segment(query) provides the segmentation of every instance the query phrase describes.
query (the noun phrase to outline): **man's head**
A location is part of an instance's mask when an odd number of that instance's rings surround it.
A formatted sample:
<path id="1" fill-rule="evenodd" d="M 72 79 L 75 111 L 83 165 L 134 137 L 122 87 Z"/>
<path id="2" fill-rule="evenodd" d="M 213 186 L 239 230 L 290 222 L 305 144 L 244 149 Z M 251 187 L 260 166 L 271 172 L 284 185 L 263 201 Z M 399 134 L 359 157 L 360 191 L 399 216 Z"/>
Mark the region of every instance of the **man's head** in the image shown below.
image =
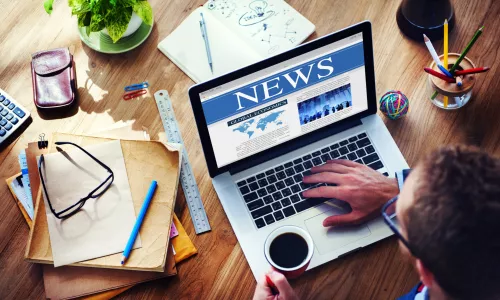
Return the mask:
<path id="1" fill-rule="evenodd" d="M 474 148 L 456 146 L 443 148 L 434 152 L 419 163 L 406 182 L 399 198 L 397 206 L 397 213 L 402 232 L 407 239 L 416 257 L 417 268 L 424 283 L 432 289 L 432 285 L 441 290 L 454 299 L 498 299 L 500 295 L 500 161 Z"/>

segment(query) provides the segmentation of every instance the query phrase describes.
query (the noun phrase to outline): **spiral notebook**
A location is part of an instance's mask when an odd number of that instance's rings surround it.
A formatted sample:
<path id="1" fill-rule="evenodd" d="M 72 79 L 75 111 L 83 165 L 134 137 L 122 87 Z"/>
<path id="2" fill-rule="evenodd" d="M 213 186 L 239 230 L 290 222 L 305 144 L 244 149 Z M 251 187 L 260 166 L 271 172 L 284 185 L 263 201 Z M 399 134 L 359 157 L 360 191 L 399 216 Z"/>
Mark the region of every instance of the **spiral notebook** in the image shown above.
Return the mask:
<path id="1" fill-rule="evenodd" d="M 291 49 L 298 45 L 314 32 L 315 26 L 283 0 L 212 0 L 192 12 L 172 33 L 159 43 L 158 47 L 161 51 L 196 83 L 203 82 Z M 213 75 L 210 69 L 204 40 L 201 33 L 200 24 L 201 17 L 199 13 L 203 13 L 206 25 L 213 64 Z"/>

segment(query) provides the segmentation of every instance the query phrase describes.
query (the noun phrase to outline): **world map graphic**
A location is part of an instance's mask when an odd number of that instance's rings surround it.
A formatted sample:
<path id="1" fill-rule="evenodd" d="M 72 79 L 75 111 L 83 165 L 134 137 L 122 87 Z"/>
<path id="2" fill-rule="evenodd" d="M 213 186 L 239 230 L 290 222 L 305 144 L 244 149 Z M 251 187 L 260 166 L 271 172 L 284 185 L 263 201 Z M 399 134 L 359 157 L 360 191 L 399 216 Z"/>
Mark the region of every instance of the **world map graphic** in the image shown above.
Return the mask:
<path id="1" fill-rule="evenodd" d="M 280 111 L 274 112 L 259 118 L 254 118 L 244 122 L 237 127 L 233 129 L 233 132 L 238 132 L 243 133 L 248 135 L 248 138 L 250 138 L 256 133 L 265 133 L 266 129 L 268 128 L 270 124 L 278 125 L 282 125 L 283 121 L 280 118 L 284 110 Z"/>

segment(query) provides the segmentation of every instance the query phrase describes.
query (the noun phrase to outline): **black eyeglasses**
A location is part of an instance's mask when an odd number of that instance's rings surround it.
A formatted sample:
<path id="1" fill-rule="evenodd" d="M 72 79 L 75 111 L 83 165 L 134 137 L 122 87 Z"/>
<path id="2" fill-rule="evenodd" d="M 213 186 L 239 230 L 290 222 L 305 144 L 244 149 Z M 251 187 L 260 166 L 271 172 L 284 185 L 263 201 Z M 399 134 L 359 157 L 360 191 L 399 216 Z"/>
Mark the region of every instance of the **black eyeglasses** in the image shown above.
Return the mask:
<path id="1" fill-rule="evenodd" d="M 382 208 L 382 215 L 384 219 L 385 222 L 398 238 L 407 248 L 413 256 L 417 257 L 416 253 L 415 252 L 412 248 L 408 240 L 402 235 L 393 219 L 394 219 L 396 215 L 396 211 L 395 209 L 396 205 L 396 201 L 397 201 L 399 196 L 396 196 L 387 202 Z"/>
<path id="2" fill-rule="evenodd" d="M 43 189 L 50 209 L 56 218 L 61 219 L 65 219 L 73 215 L 79 211 L 85 204 L 88 199 L 94 199 L 99 197 L 105 193 L 110 187 L 114 180 L 114 173 L 110 168 L 87 151 L 78 145 L 70 142 L 55 142 L 56 145 L 71 145 L 76 147 L 82 151 L 110 173 L 108 177 L 85 197 L 80 199 L 79 201 L 67 208 L 58 212 L 55 211 L 53 207 L 49 198 L 43 176 L 42 165 L 45 165 L 43 153 L 40 157 L 38 168 Z"/>

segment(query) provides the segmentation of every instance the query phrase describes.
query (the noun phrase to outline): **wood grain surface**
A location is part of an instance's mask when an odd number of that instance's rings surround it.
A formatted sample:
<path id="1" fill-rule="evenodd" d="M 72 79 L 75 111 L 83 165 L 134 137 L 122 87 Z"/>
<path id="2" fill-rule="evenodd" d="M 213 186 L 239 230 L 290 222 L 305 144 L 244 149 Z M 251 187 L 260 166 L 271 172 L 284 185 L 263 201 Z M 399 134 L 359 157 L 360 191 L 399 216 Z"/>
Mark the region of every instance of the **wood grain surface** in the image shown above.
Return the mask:
<path id="1" fill-rule="evenodd" d="M 151 35 L 145 43 L 133 51 L 120 55 L 107 55 L 95 52 L 80 42 L 76 22 L 64 0 L 56 0 L 52 17 L 45 14 L 41 0 L 10 1 L 0 0 L 0 86 L 31 111 L 34 121 L 15 141 L 0 151 L 0 299 L 41 299 L 45 297 L 40 267 L 22 260 L 28 236 L 28 227 L 3 180 L 19 172 L 17 155 L 30 141 L 35 141 L 40 133 L 62 132 L 84 134 L 109 126 L 118 121 L 133 121 L 136 131 L 146 126 L 154 140 L 163 129 L 152 96 L 136 101 L 121 101 L 124 85 L 149 80 L 151 93 L 166 88 L 170 93 L 175 111 L 213 231 L 198 237 L 194 231 L 182 191 L 178 194 L 176 211 L 200 253 L 178 267 L 178 276 L 139 285 L 120 295 L 122 299 L 250 299 L 255 287 L 254 279 L 211 183 L 207 170 L 187 94 L 193 82 L 155 48 L 192 10 L 202 4 L 202 0 L 150 0 L 154 10 L 155 24 Z M 377 96 L 392 88 L 403 91 L 410 98 L 410 113 L 399 121 L 384 120 L 409 164 L 414 165 L 422 155 L 441 145 L 456 143 L 474 144 L 491 153 L 500 154 L 500 58 L 500 17 L 500 0 L 454 1 L 457 21 L 455 29 L 450 34 L 450 52 L 460 52 L 481 25 L 485 24 L 485 31 L 468 56 L 478 66 L 490 66 L 492 70 L 479 76 L 470 103 L 458 111 L 449 112 L 438 109 L 428 100 L 427 77 L 422 69 L 430 64 L 431 58 L 423 43 L 411 41 L 402 36 L 396 24 L 396 12 L 400 1 L 392 0 L 289 0 L 290 4 L 316 25 L 316 32 L 311 38 L 319 37 L 365 19 L 372 20 L 373 26 Z M 419 280 L 410 264 L 400 255 L 396 239 L 389 238 L 353 254 L 314 269 L 291 283 L 302 299 L 393 299 L 410 289 Z M 51 116 L 37 111 L 32 100 L 30 53 L 57 47 L 69 47 L 74 56 L 77 70 L 79 106 L 65 116 Z M 443 52 L 442 41 L 435 41 L 437 53 Z"/>

